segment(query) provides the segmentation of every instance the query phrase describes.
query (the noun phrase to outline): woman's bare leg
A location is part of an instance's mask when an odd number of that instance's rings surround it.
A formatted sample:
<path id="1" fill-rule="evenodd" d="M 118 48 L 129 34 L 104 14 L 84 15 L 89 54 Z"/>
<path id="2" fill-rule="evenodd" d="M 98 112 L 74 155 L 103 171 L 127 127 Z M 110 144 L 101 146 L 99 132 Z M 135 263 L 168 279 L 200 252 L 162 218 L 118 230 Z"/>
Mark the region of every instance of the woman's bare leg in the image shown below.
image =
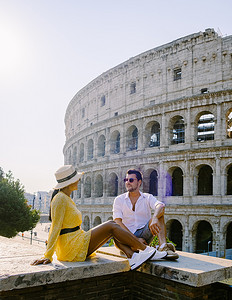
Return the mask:
<path id="1" fill-rule="evenodd" d="M 123 229 L 117 224 L 113 221 L 108 221 L 104 223 L 99 225 L 91 230 L 91 236 L 88 251 L 87 256 L 94 252 L 96 250 L 103 245 L 112 237 L 116 240 L 120 242 L 118 243 L 124 245 L 122 251 L 125 252 L 128 257 L 131 257 L 134 251 L 131 248 L 139 250 L 145 250 L 146 246 L 142 243 L 131 233 Z"/>
<path id="2" fill-rule="evenodd" d="M 125 253 L 128 258 L 129 256 L 129 258 L 133 255 L 134 251 L 135 250 L 133 250 L 129 247 L 128 246 L 123 244 L 116 240 L 114 240 L 114 242 L 115 246 Z"/>

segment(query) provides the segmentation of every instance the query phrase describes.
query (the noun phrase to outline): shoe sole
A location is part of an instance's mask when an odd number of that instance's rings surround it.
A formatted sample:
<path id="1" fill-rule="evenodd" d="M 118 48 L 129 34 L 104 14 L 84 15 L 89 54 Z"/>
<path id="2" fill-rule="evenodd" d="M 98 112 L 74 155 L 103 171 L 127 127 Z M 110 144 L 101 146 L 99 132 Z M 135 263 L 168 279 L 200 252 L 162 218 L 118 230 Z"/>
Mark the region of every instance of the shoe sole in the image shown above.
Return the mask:
<path id="1" fill-rule="evenodd" d="M 153 252 L 155 253 L 153 253 L 145 260 L 135 267 L 133 269 L 132 267 L 137 264 L 133 264 L 132 266 L 129 267 L 131 267 L 131 271 L 137 270 L 140 266 L 151 258 L 155 255 L 156 251 Z"/>
<path id="2" fill-rule="evenodd" d="M 168 256 L 168 255 L 162 259 L 173 260 L 175 260 L 179 258 L 179 255 L 178 257 L 176 256 Z"/>
<path id="3" fill-rule="evenodd" d="M 162 259 L 166 258 L 167 254 L 168 255 L 166 251 L 161 251 L 163 252 L 161 256 L 159 256 L 160 254 L 157 255 L 157 257 L 156 257 L 156 253 L 154 254 L 150 260 L 153 261 Z"/>
<path id="4" fill-rule="evenodd" d="M 170 260 L 175 260 L 179 258 L 179 255 L 171 255 L 167 254 L 163 259 Z"/>

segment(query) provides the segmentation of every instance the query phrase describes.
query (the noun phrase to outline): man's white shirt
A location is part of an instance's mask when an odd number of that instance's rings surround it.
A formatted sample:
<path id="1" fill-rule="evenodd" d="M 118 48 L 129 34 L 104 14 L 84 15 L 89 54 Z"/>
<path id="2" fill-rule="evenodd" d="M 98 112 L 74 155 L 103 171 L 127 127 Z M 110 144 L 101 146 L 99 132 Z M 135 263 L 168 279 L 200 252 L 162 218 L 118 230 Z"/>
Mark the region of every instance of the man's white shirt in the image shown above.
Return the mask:
<path id="1" fill-rule="evenodd" d="M 151 209 L 155 209 L 158 204 L 164 204 L 156 199 L 153 195 L 146 193 L 140 192 L 140 196 L 135 205 L 135 211 L 132 210 L 132 204 L 129 198 L 129 192 L 120 195 L 115 198 L 113 206 L 113 219 L 121 218 L 124 225 L 133 233 L 138 229 L 144 227 L 151 218 Z"/>

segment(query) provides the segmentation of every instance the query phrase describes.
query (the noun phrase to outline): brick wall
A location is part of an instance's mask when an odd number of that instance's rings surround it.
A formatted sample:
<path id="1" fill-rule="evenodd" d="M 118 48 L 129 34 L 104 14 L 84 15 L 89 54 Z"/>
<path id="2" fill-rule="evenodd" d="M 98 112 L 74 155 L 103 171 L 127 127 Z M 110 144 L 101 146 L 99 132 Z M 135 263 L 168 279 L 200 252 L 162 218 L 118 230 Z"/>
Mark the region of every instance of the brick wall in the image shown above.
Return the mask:
<path id="1" fill-rule="evenodd" d="M 138 272 L 127 272 L 123 273 L 108 275 L 73 281 L 67 281 L 62 283 L 46 285 L 32 288 L 28 288 L 3 292 L 0 292 L 0 300 L 71 300 L 75 299 L 82 300 L 90 300 L 94 299 L 109 300 L 107 299 L 143 300 L 150 299 L 167 300 L 171 299 L 182 300 L 196 299 L 200 300 L 204 299 L 221 300 L 232 300 L 232 288 L 218 283 L 198 288 L 189 286 L 172 281 L 163 279 L 150 275 Z"/>

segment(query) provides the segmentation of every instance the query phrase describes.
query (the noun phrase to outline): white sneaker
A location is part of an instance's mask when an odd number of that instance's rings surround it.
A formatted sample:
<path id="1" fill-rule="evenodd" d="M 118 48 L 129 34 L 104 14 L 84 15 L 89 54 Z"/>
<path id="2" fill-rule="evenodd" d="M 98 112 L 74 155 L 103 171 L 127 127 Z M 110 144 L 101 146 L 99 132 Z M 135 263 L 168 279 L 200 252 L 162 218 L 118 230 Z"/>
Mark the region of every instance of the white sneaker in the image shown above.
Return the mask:
<path id="1" fill-rule="evenodd" d="M 167 252 L 165 251 L 160 251 L 156 250 L 155 254 L 149 259 L 152 261 L 153 261 L 161 259 L 167 256 Z"/>
<path id="2" fill-rule="evenodd" d="M 131 269 L 132 270 L 136 269 L 137 268 L 142 265 L 142 264 L 148 260 L 155 254 L 156 250 L 155 248 L 147 246 L 145 250 L 143 251 L 139 251 L 139 253 L 134 252 L 133 257 L 134 258 L 128 259 Z"/>

